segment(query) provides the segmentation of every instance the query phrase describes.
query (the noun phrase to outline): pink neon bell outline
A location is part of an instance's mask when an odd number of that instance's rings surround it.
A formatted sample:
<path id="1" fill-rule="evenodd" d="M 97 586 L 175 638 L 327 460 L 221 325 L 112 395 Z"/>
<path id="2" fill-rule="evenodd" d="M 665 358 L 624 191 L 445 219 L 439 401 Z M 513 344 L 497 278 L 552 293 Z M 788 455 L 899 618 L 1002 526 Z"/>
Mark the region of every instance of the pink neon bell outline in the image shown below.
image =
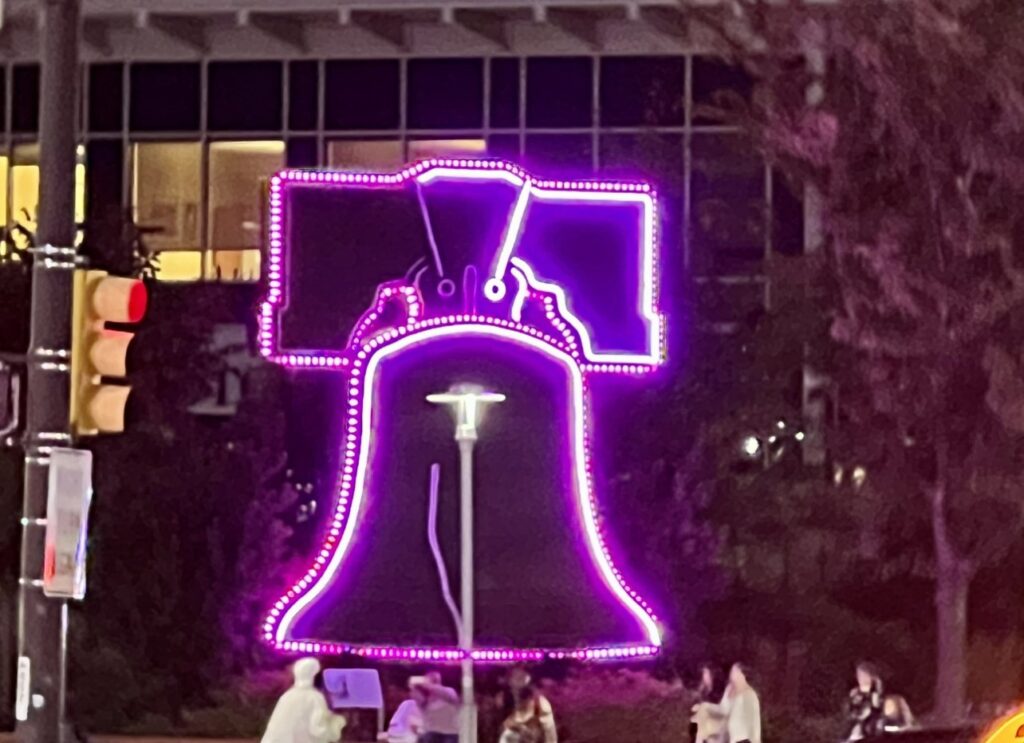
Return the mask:
<path id="1" fill-rule="evenodd" d="M 549 657 L 591 660 L 642 658 L 657 654 L 662 636 L 649 605 L 627 585 L 612 561 L 598 525 L 590 464 L 585 375 L 595 372 L 634 373 L 649 371 L 660 359 L 663 326 L 653 304 L 655 298 L 653 196 L 647 186 L 635 184 L 553 183 L 533 181 L 514 165 L 489 161 L 441 161 L 424 162 L 395 175 L 287 172 L 275 177 L 271 187 L 270 290 L 260 313 L 260 348 L 263 355 L 288 366 L 337 368 L 349 374 L 349 408 L 336 514 L 313 567 L 273 606 L 265 620 L 262 634 L 267 642 L 284 652 L 349 653 L 382 659 L 459 661 L 463 652 L 454 648 L 415 648 L 360 645 L 289 639 L 289 629 L 303 612 L 330 584 L 340 567 L 359 520 L 358 515 L 364 494 L 373 402 L 373 376 L 379 361 L 408 347 L 440 337 L 486 336 L 517 343 L 546 354 L 566 367 L 572 380 L 571 414 L 575 462 L 574 483 L 590 556 L 604 581 L 622 605 L 635 617 L 649 643 L 589 648 L 543 649 L 477 648 L 471 655 L 480 662 L 511 662 Z M 428 181 L 441 176 L 488 179 L 495 177 L 523 185 L 512 218 L 521 222 L 533 183 L 561 194 L 584 193 L 589 201 L 603 190 L 616 197 L 641 195 L 649 208 L 644 210 L 644 303 L 649 300 L 654 356 L 612 355 L 607 364 L 602 354 L 593 354 L 585 327 L 567 311 L 565 294 L 560 287 L 538 281 L 528 264 L 510 256 L 522 224 L 509 225 L 493 282 L 509 268 L 520 286 L 516 303 L 519 315 L 527 296 L 543 303 L 547 320 L 561 338 L 529 326 L 483 315 L 459 315 L 421 320 L 422 300 L 416 288 L 391 281 L 378 291 L 376 307 L 368 311 L 353 331 L 347 353 L 276 354 L 276 312 L 283 304 L 282 280 L 283 182 L 394 185 L 414 176 Z M 397 300 L 405 310 L 406 322 L 365 340 L 387 303 Z"/>

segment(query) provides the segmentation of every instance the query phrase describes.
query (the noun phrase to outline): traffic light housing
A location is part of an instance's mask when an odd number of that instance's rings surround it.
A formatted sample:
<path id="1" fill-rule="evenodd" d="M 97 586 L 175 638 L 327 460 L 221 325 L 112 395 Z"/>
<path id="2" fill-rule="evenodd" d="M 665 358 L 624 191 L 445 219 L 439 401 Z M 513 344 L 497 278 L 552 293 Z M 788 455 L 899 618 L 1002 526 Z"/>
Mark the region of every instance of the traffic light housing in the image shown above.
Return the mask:
<path id="1" fill-rule="evenodd" d="M 124 431 L 124 414 L 131 387 L 125 381 L 127 352 L 134 333 L 121 329 L 110 328 L 109 324 L 130 325 L 140 322 L 146 313 L 147 291 L 142 280 L 112 276 L 104 271 L 80 271 L 75 274 L 74 289 L 70 421 L 72 429 L 77 435 L 94 435 L 100 433 L 118 433 Z"/>

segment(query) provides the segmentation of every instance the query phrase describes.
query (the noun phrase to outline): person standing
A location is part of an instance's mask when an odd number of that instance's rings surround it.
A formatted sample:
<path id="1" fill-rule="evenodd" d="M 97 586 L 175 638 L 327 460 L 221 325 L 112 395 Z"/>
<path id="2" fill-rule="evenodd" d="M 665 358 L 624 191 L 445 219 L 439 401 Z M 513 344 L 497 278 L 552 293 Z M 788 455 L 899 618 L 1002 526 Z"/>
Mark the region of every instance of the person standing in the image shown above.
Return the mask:
<path id="1" fill-rule="evenodd" d="M 401 703 L 390 720 L 385 739 L 387 743 L 418 743 L 420 736 L 424 732 L 423 712 L 426 702 L 426 696 L 418 686 L 426 680 L 421 677 L 414 677 L 409 679 L 408 683 L 410 691 L 409 698 Z"/>
<path id="2" fill-rule="evenodd" d="M 499 693 L 498 700 L 502 720 L 507 719 L 515 710 L 521 691 L 532 684 L 531 674 L 522 666 L 515 666 L 508 673 L 505 686 Z"/>
<path id="3" fill-rule="evenodd" d="M 440 674 L 432 672 L 417 680 L 413 688 L 423 694 L 425 702 L 422 707 L 423 727 L 420 743 L 458 743 L 461 699 L 456 691 L 442 684 Z"/>
<path id="4" fill-rule="evenodd" d="M 882 716 L 880 720 L 880 726 L 884 733 L 900 732 L 906 730 L 916 728 L 916 721 L 905 698 L 900 695 L 889 695 L 884 698 Z"/>
<path id="5" fill-rule="evenodd" d="M 873 664 L 862 661 L 855 666 L 856 686 L 850 691 L 847 703 L 847 712 L 848 728 L 846 741 L 856 741 L 877 734 L 880 730 L 883 713 L 883 686 L 879 673 Z"/>
<path id="6" fill-rule="evenodd" d="M 762 743 L 761 732 L 761 713 L 759 697 L 749 682 L 749 672 L 745 664 L 735 663 L 730 670 L 729 681 L 720 703 L 716 705 L 701 705 L 712 716 L 723 720 L 728 743 Z"/>
<path id="7" fill-rule="evenodd" d="M 499 743 L 558 743 L 550 704 L 530 685 L 519 690 L 515 708 L 505 721 Z"/>
<path id="8" fill-rule="evenodd" d="M 704 743 L 708 741 L 712 741 L 720 726 L 717 721 L 708 713 L 707 707 L 702 706 L 712 702 L 715 697 L 715 691 L 716 681 L 714 671 L 710 664 L 703 664 L 700 668 L 700 676 L 692 697 L 693 701 L 692 709 L 693 715 L 690 726 L 690 740 L 694 743 Z"/>
<path id="9" fill-rule="evenodd" d="M 315 658 L 303 658 L 293 665 L 294 685 L 280 697 L 270 717 L 262 743 L 332 743 L 339 740 L 346 722 L 345 717 L 332 713 L 322 692 L 314 687 L 314 682 L 320 670 L 320 663 Z"/>

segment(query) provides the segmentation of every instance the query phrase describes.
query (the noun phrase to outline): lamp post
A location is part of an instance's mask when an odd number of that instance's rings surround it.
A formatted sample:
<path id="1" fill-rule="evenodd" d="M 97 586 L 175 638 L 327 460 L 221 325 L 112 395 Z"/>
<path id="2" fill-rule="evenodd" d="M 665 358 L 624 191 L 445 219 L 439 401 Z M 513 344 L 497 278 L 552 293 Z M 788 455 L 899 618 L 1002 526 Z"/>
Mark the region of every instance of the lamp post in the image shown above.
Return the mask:
<path id="1" fill-rule="evenodd" d="M 462 670 L 462 689 L 463 713 L 461 722 L 460 743 L 477 743 L 477 728 L 472 651 L 474 631 L 473 494 L 472 485 L 473 463 L 473 449 L 478 437 L 477 425 L 482 416 L 483 404 L 503 402 L 506 398 L 503 394 L 488 392 L 477 386 L 462 384 L 452 387 L 448 392 L 428 395 L 426 399 L 430 403 L 450 405 L 456 414 L 455 439 L 459 446 L 460 458 L 460 510 L 461 598 L 460 602 L 461 616 L 459 647 L 463 651 Z"/>

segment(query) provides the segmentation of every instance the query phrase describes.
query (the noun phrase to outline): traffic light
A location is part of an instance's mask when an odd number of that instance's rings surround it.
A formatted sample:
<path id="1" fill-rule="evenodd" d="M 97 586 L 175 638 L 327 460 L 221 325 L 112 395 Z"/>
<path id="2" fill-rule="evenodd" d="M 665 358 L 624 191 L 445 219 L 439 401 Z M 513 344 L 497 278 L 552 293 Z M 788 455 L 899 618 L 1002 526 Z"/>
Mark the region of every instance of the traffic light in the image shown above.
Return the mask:
<path id="1" fill-rule="evenodd" d="M 121 325 L 138 323 L 146 315 L 147 293 L 144 283 L 137 279 L 110 276 L 104 271 L 81 271 L 76 271 L 74 289 L 70 417 L 71 428 L 77 435 L 94 435 L 100 433 L 118 433 L 124 430 L 124 413 L 131 387 L 125 383 L 127 350 L 135 333 L 108 327 L 111 323 Z"/>

